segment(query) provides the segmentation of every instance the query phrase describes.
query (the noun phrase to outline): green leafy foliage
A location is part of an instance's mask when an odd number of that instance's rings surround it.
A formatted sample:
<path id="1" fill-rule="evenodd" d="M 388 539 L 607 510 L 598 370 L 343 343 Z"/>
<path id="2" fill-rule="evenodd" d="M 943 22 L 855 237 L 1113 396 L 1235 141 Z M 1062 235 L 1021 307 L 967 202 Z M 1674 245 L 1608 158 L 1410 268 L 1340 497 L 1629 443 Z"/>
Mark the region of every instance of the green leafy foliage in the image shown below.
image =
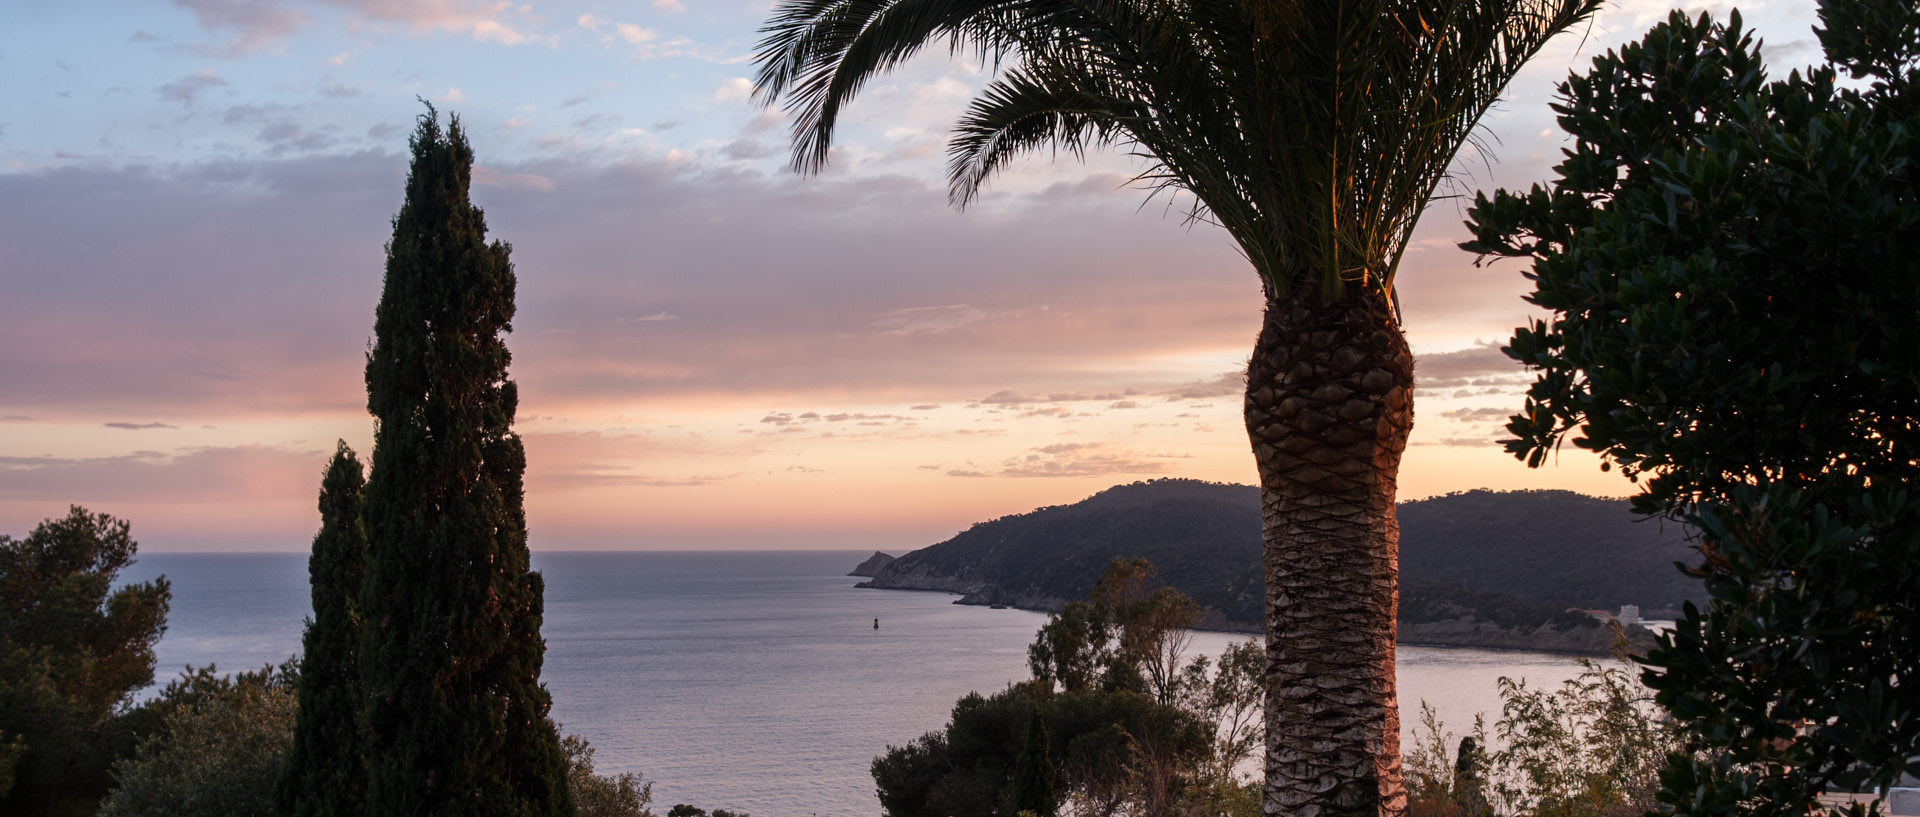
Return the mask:
<path id="1" fill-rule="evenodd" d="M 1503 706 L 1495 727 L 1497 742 L 1490 744 L 1480 718 L 1454 754 L 1447 750 L 1451 737 L 1426 703 L 1406 765 L 1413 813 L 1417 817 L 1469 817 L 1495 814 L 1534 817 L 1638 817 L 1654 806 L 1659 774 L 1671 753 L 1681 750 L 1684 737 L 1666 712 L 1652 702 L 1650 691 L 1638 681 L 1629 665 L 1606 665 L 1582 659 L 1583 672 L 1555 689 L 1538 689 L 1509 678 L 1499 678 Z"/>
<path id="2" fill-rule="evenodd" d="M 709 813 L 705 810 L 688 804 L 677 804 L 668 811 L 668 817 L 707 817 Z M 716 809 L 711 812 L 711 817 L 751 817 L 747 812 L 736 812 L 723 809 Z"/>
<path id="3" fill-rule="evenodd" d="M 1034 642 L 1028 647 L 1029 663 L 1034 679 L 1057 684 L 1068 692 L 1082 692 L 1094 688 L 1103 676 L 1111 658 L 1108 653 L 1112 637 L 1109 616 L 1091 604 L 1077 601 L 1068 603 L 1059 613 L 1054 614 L 1036 635 Z"/>
<path id="4" fill-rule="evenodd" d="M 568 735 L 561 742 L 568 761 L 568 784 L 577 817 L 653 817 L 648 808 L 652 799 L 652 783 L 643 780 L 640 775 L 630 772 L 610 776 L 596 774 L 593 758 L 594 750 L 586 740 L 576 735 Z"/>
<path id="5" fill-rule="evenodd" d="M 1264 652 L 1254 640 L 1234 645 L 1217 661 L 1185 655 L 1199 608 L 1182 594 L 1157 584 L 1151 562 L 1116 559 L 1095 583 L 1091 601 L 1073 603 L 1042 627 L 1028 653 L 1035 678 L 988 697 L 973 693 L 957 702 L 946 728 L 889 750 L 872 764 L 880 802 L 889 817 L 1051 815 L 1065 809 L 1077 814 L 1253 815 L 1259 813 L 1258 792 L 1237 774 L 1237 767 L 1260 745 Z"/>
<path id="6" fill-rule="evenodd" d="M 0 812 L 23 817 L 90 813 L 110 786 L 109 763 L 131 750 L 139 725 L 117 717 L 133 691 L 152 683 L 155 645 L 163 631 L 171 591 L 165 578 L 113 588 L 117 573 L 131 563 L 137 547 L 127 522 L 74 506 L 65 518 L 44 521 L 22 540 L 0 535 Z"/>
<path id="7" fill-rule="evenodd" d="M 1768 85 L 1748 34 L 1702 19 L 1676 18 L 1564 85 L 1561 122 L 1577 139 L 1553 188 L 1478 199 L 1473 250 L 1533 257 L 1534 302 L 1556 314 L 1516 333 L 1510 354 L 1541 372 L 1522 414 L 1513 418 L 1508 448 L 1537 464 L 1572 429 L 1583 428 L 1573 444 L 1599 452 L 1647 485 L 1637 507 L 1651 511 L 1725 498 L 1736 487 L 1810 482 L 1841 473 L 1858 483 L 1904 476 L 1920 398 L 1905 377 L 1920 360 L 1909 333 L 1916 295 L 1903 282 L 1912 263 L 1906 240 L 1920 213 L 1903 191 L 1911 136 L 1875 123 L 1863 101 L 1836 90 L 1831 66 Z"/>
<path id="8" fill-rule="evenodd" d="M 128 716 L 150 726 L 132 756 L 115 763 L 113 773 L 118 785 L 103 803 L 98 817 L 199 817 L 209 814 L 272 817 L 285 815 L 275 788 L 295 744 L 301 688 L 300 662 L 292 661 L 230 676 L 220 674 L 215 667 L 191 668 Z M 609 776 L 595 773 L 593 747 L 583 738 L 569 734 L 561 743 L 567 759 L 567 782 L 577 817 L 650 817 L 651 784 L 632 772 Z"/>
<path id="9" fill-rule="evenodd" d="M 1206 724 L 1181 709 L 1161 705 L 1132 689 L 1052 692 L 1041 682 L 1029 681 L 987 697 L 973 692 L 956 703 L 947 727 L 902 747 L 890 747 L 872 766 L 882 811 L 891 817 L 954 817 L 1016 814 L 1015 774 L 1021 753 L 1027 749 L 1028 728 L 1036 714 L 1046 723 L 1047 750 L 1055 769 L 1055 795 L 1094 813 L 1109 813 L 1127 803 L 1178 793 L 1179 778 L 1198 766 L 1210 748 Z"/>
<path id="10" fill-rule="evenodd" d="M 358 603 L 367 551 L 367 537 L 362 515 L 365 485 L 362 467 L 352 451 L 342 440 L 324 475 L 319 500 L 321 528 L 314 538 L 309 564 L 313 616 L 304 632 L 300 674 L 298 721 L 275 794 L 281 811 L 292 817 L 361 817 L 366 781 L 364 691 L 360 683 L 359 646 L 362 637 Z"/>
<path id="11" fill-rule="evenodd" d="M 431 107 L 411 137 L 412 158 L 405 200 L 396 216 L 366 370 L 369 409 L 377 421 L 372 466 L 364 495 L 369 558 L 358 600 L 363 628 L 359 663 L 367 704 L 367 809 L 377 814 L 559 816 L 571 813 L 564 752 L 548 714 L 551 699 L 539 679 L 545 644 L 540 634 L 543 584 L 530 568 L 523 505 L 524 449 L 513 429 L 518 387 L 506 376 L 510 355 L 504 342 L 514 311 L 515 278 L 506 243 L 487 241 L 484 214 L 468 200 L 474 154 L 456 117 L 444 131 Z"/>
<path id="12" fill-rule="evenodd" d="M 213 665 L 196 670 L 191 668 L 142 708 L 159 721 L 159 727 L 140 741 L 132 757 L 115 763 L 113 770 L 116 786 L 101 805 L 98 817 L 197 817 L 215 814 L 231 817 L 278 817 L 272 788 L 292 739 L 298 700 L 295 689 L 298 683 L 296 664 L 291 662 L 229 677 L 218 675 Z"/>
<path id="13" fill-rule="evenodd" d="M 1910 493 L 1920 474 L 1920 196 L 1913 89 L 1920 66 L 1914 3 L 1834 0 L 1820 4 L 1827 63 L 1769 82 L 1757 48 L 1735 14 L 1724 25 L 1676 14 L 1636 43 L 1596 59 L 1592 70 L 1562 85 L 1561 124 L 1576 139 L 1552 186 L 1479 198 L 1471 212 L 1475 251 L 1529 258 L 1536 302 L 1554 314 L 1516 333 L 1509 354 L 1540 371 L 1507 447 L 1536 465 L 1566 435 L 1644 483 L 1637 509 L 1682 517 L 1700 531 L 1700 555 L 1692 569 L 1710 595 L 1705 610 L 1689 606 L 1669 641 L 1648 655 L 1649 684 L 1687 730 L 1695 752 L 1675 759 L 1662 782 L 1664 807 L 1683 814 L 1805 814 L 1824 788 L 1873 789 L 1920 770 L 1920 515 Z M 1863 87 L 1842 87 L 1839 73 L 1872 80 Z"/>
<path id="14" fill-rule="evenodd" d="M 1033 814 L 1037 817 L 1052 817 L 1057 808 L 1056 785 L 1056 774 L 1050 755 L 1050 743 L 1041 713 L 1036 709 L 1030 716 L 1027 734 L 1015 764 L 1013 784 L 1013 807 L 1018 814 Z"/>
<path id="15" fill-rule="evenodd" d="M 1595 619 L 1582 613 L 1556 609 L 1549 605 L 1529 604 L 1509 595 L 1472 589 L 1450 582 L 1436 582 L 1411 579 L 1402 582 L 1400 620 L 1405 623 L 1423 623 L 1465 617 L 1503 628 L 1533 628 L 1543 624 L 1560 629 L 1599 626 Z"/>

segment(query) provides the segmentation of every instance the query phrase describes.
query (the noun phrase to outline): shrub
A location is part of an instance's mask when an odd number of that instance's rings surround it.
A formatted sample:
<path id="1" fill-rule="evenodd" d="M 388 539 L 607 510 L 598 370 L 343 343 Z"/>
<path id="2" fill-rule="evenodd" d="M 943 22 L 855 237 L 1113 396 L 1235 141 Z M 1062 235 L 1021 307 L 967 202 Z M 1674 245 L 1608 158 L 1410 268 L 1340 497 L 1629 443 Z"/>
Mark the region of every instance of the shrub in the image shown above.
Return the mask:
<path id="1" fill-rule="evenodd" d="M 115 762 L 113 772 L 117 785 L 100 807 L 99 817 L 200 817 L 207 814 L 228 817 L 274 817 L 273 783 L 291 742 L 297 705 L 294 691 L 298 675 L 292 662 L 226 678 L 215 675 L 213 666 L 193 671 L 173 683 L 147 708 L 160 716 L 160 728 L 140 741 L 132 757 Z"/>
<path id="2" fill-rule="evenodd" d="M 1479 718 L 1457 754 L 1446 751 L 1450 739 L 1431 708 L 1422 703 L 1422 720 L 1405 760 L 1410 797 L 1409 817 L 1467 817 L 1495 814 L 1535 817 L 1637 817 L 1652 808 L 1660 786 L 1658 776 L 1671 753 L 1681 750 L 1683 734 L 1652 701 L 1651 692 L 1636 680 L 1631 664 L 1605 665 L 1582 659 L 1583 673 L 1554 689 L 1537 689 L 1509 678 L 1499 679 L 1504 709 L 1494 728 L 1502 746 L 1490 753 L 1484 724 Z"/>

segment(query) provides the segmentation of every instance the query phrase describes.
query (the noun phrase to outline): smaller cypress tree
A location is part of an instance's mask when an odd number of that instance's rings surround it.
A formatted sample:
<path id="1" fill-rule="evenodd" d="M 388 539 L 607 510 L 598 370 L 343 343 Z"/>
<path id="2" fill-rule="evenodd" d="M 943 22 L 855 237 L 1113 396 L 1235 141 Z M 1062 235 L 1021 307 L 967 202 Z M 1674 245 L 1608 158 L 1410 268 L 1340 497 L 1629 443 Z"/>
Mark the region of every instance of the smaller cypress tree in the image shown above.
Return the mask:
<path id="1" fill-rule="evenodd" d="M 1049 739 L 1040 710 L 1036 706 L 1030 716 L 1025 743 L 1017 758 L 1014 774 L 1014 809 L 1016 814 L 1030 812 L 1041 817 L 1052 817 L 1056 812 L 1056 777 L 1050 755 Z"/>
<path id="2" fill-rule="evenodd" d="M 358 602 L 369 542 L 362 515 L 365 481 L 361 463 L 344 441 L 340 441 L 323 479 L 318 502 L 322 524 L 314 539 L 309 564 L 313 615 L 304 634 L 294 742 L 273 790 L 280 812 L 293 817 L 360 817 L 366 781 L 359 659 L 360 624 Z"/>

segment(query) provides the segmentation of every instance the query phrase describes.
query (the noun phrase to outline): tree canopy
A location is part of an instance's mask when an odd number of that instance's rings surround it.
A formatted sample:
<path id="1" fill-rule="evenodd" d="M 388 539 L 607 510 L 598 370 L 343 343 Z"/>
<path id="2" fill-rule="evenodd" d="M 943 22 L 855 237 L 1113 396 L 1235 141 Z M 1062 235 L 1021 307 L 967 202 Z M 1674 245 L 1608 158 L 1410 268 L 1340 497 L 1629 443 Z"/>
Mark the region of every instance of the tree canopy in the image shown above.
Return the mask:
<path id="1" fill-rule="evenodd" d="M 1597 452 L 1643 484 L 1636 508 L 1681 517 L 1699 527 L 1699 556 L 1691 568 L 1711 597 L 1705 610 L 1690 605 L 1670 637 L 1647 657 L 1649 683 L 1701 752 L 1677 757 L 1663 778 L 1665 806 L 1681 814 L 1805 814 L 1824 788 L 1873 789 L 1920 770 L 1920 507 L 1911 492 L 1920 475 L 1920 165 L 1914 90 L 1920 77 L 1920 12 L 1911 0 L 1826 0 L 1819 6 L 1825 63 L 1774 81 L 1736 12 L 1723 23 L 1679 14 L 1561 85 L 1560 123 L 1575 139 L 1552 184 L 1475 200 L 1470 250 L 1529 259 L 1534 301 L 1553 315 L 1515 332 L 1508 354 L 1540 372 L 1510 430 L 1509 449 L 1537 466 L 1561 439 Z"/>
<path id="2" fill-rule="evenodd" d="M 44 521 L 22 540 L 0 534 L 0 811 L 24 816 L 89 812 L 109 788 L 108 764 L 129 747 L 131 735 L 115 718 L 133 692 L 153 682 L 154 646 L 164 631 L 171 590 L 165 578 L 113 587 L 119 572 L 132 563 L 137 547 L 127 522 L 73 506 L 65 518 Z"/>
<path id="3" fill-rule="evenodd" d="M 1238 767 L 1260 744 L 1262 650 L 1255 640 L 1234 645 L 1217 658 L 1187 655 L 1188 630 L 1198 609 L 1183 594 L 1153 582 L 1153 566 L 1144 560 L 1115 560 L 1099 580 L 1090 601 L 1073 603 L 1047 621 L 1028 650 L 1034 678 L 991 695 L 969 694 L 956 703 L 946 727 L 902 746 L 892 746 L 871 766 L 881 804 L 888 817 L 1015 817 L 1017 813 L 1251 815 L 1259 810 L 1255 790 L 1238 775 Z"/>

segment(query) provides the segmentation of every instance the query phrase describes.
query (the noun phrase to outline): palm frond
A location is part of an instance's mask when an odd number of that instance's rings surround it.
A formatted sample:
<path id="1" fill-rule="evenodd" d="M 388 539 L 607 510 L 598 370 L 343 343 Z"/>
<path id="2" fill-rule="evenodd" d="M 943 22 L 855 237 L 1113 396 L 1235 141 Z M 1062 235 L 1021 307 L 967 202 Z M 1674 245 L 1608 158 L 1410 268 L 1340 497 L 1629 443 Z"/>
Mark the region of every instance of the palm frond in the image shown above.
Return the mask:
<path id="1" fill-rule="evenodd" d="M 1014 68 L 989 84 L 969 106 L 956 125 L 949 147 L 949 199 L 962 208 L 975 198 L 983 184 L 1012 158 L 1051 145 L 1080 159 L 1089 147 L 1111 144 L 1118 130 L 1104 99 L 1076 87 L 1050 88 L 1023 68 Z"/>
<path id="2" fill-rule="evenodd" d="M 782 0 L 767 27 L 758 55 L 758 99 L 784 102 L 793 115 L 793 164 L 804 172 L 823 166 L 840 112 L 865 84 L 938 40 L 1005 65 L 961 117 L 949 146 L 950 198 L 964 207 L 1010 159 L 1051 146 L 1077 156 L 1090 147 L 1124 144 L 1149 159 L 1148 186 L 1181 188 L 1195 196 L 1195 211 L 1227 229 L 1264 279 L 1272 298 L 1315 292 L 1334 298 L 1354 283 L 1392 294 L 1395 275 L 1418 217 L 1474 128 L 1521 66 L 1553 36 L 1591 15 L 1602 0 Z"/>
<path id="3" fill-rule="evenodd" d="M 794 168 L 806 172 L 816 171 L 825 163 L 840 110 L 873 77 L 897 66 L 934 41 L 943 39 L 995 48 L 990 23 L 1004 7 L 1020 5 L 1020 0 L 796 0 L 778 7 L 757 50 L 756 97 L 765 103 L 784 96 L 795 118 L 792 128 Z"/>

